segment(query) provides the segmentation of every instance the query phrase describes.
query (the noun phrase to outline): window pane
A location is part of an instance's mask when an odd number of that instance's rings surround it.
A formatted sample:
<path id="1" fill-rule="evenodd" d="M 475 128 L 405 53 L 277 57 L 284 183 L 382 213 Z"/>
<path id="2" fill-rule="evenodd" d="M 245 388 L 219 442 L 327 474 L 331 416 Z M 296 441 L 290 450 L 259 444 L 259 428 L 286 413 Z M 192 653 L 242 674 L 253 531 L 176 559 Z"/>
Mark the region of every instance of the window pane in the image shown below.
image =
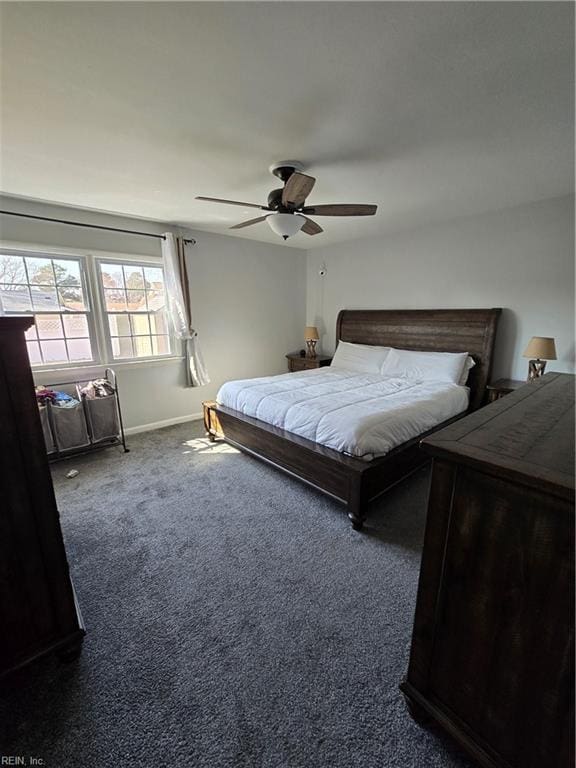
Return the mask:
<path id="1" fill-rule="evenodd" d="M 27 281 L 23 258 L 19 256 L 15 256 L 4 254 L 0 254 L 0 283 L 12 284 L 17 283 L 22 284 L 27 283 Z"/>
<path id="2" fill-rule="evenodd" d="M 112 288 L 116 287 L 124 289 L 124 281 L 122 267 L 121 265 L 113 264 L 101 264 L 101 271 L 102 283 L 105 288 Z"/>
<path id="3" fill-rule="evenodd" d="M 44 339 L 48 338 L 52 339 L 56 338 L 57 340 L 64 337 L 61 318 L 59 315 L 36 315 L 35 317 L 38 334 L 40 339 Z"/>
<path id="4" fill-rule="evenodd" d="M 163 272 L 161 268 L 151 267 L 145 267 L 144 270 L 145 279 L 147 284 L 147 289 L 158 290 L 163 290 L 164 284 Z"/>
<path id="5" fill-rule="evenodd" d="M 58 260 L 54 259 L 53 263 L 56 280 L 56 283 L 61 286 L 81 286 L 80 265 L 78 261 L 64 259 Z"/>
<path id="6" fill-rule="evenodd" d="M 32 299 L 33 307 L 35 311 L 59 311 L 60 309 L 56 288 L 51 286 L 42 286 L 32 285 L 30 288 Z"/>
<path id="7" fill-rule="evenodd" d="M 84 337 L 89 337 L 89 329 L 86 315 L 65 315 L 62 317 L 65 335 L 67 338 Z"/>
<path id="8" fill-rule="evenodd" d="M 148 310 L 153 311 L 158 311 L 164 308 L 165 304 L 165 294 L 161 291 L 147 291 Z"/>
<path id="9" fill-rule="evenodd" d="M 30 312 L 32 308 L 32 305 L 28 286 L 13 285 L 0 285 L 0 296 L 5 314 L 6 313 Z"/>
<path id="10" fill-rule="evenodd" d="M 157 334 L 168 335 L 168 328 L 166 314 L 162 311 L 158 311 L 160 312 L 151 313 L 150 318 L 151 332 Z"/>
<path id="11" fill-rule="evenodd" d="M 147 308 L 145 295 L 145 291 L 129 290 L 126 291 L 127 297 L 127 305 L 129 311 L 147 311 Z"/>
<path id="12" fill-rule="evenodd" d="M 57 364 L 79 361 L 93 360 L 90 324 L 88 320 L 89 308 L 81 259 L 64 257 L 54 258 L 48 255 L 28 255 L 16 256 L 0 253 L 0 298 L 4 312 L 8 314 L 34 313 L 35 325 L 25 332 L 31 363 L 35 366 L 45 364 Z M 120 267 L 120 280 L 123 285 L 123 273 Z M 71 339 L 69 351 L 67 341 Z"/>
<path id="13" fill-rule="evenodd" d="M 63 341 L 40 341 L 44 362 L 47 363 L 53 362 L 55 363 L 68 361 L 65 342 Z"/>
<path id="14" fill-rule="evenodd" d="M 74 286 L 59 286 L 57 290 L 59 298 L 59 302 L 61 309 L 72 311 L 84 311 L 86 308 L 81 288 Z"/>
<path id="15" fill-rule="evenodd" d="M 28 342 L 27 346 L 29 358 L 31 365 L 41 364 L 42 362 L 39 345 L 38 342 Z"/>
<path id="16" fill-rule="evenodd" d="M 54 285 L 55 283 L 54 273 L 51 259 L 47 258 L 26 257 L 26 265 L 28 273 L 28 279 L 31 284 L 44 285 Z"/>
<path id="17" fill-rule="evenodd" d="M 134 266 L 124 264 L 124 271 L 125 285 L 127 289 L 143 289 L 146 287 L 144 281 L 143 270 L 141 266 Z"/>
<path id="18" fill-rule="evenodd" d="M 149 335 L 150 332 L 148 319 L 148 315 L 144 314 L 137 315 L 133 314 L 129 316 L 130 318 L 132 326 L 132 335 L 136 336 L 145 335 Z"/>
<path id="19" fill-rule="evenodd" d="M 133 357 L 132 339 L 129 337 L 121 337 L 119 338 L 112 338 L 112 347 L 114 358 L 129 358 Z"/>
<path id="20" fill-rule="evenodd" d="M 123 290 L 113 289 L 105 289 L 105 302 L 107 311 L 117 312 L 120 311 L 126 311 L 126 297 Z"/>
<path id="21" fill-rule="evenodd" d="M 108 317 L 107 321 L 114 359 L 121 359 L 170 354 L 170 341 L 165 310 L 165 300 L 163 271 L 161 267 L 135 263 L 109 264 L 100 262 L 100 272 Z"/>
<path id="22" fill-rule="evenodd" d="M 89 338 L 83 339 L 72 339 L 67 342 L 69 357 L 70 361 L 92 360 L 91 344 Z"/>
<path id="23" fill-rule="evenodd" d="M 163 355 L 171 353 L 170 352 L 169 336 L 152 336 L 152 346 L 153 354 Z"/>
<path id="24" fill-rule="evenodd" d="M 141 357 L 148 356 L 152 356 L 152 349 L 150 337 L 146 336 L 147 337 L 137 337 L 133 339 L 135 348 L 136 356 Z"/>
<path id="25" fill-rule="evenodd" d="M 108 316 L 110 333 L 111 336 L 129 336 L 131 333 L 131 329 L 128 314 L 112 314 Z"/>

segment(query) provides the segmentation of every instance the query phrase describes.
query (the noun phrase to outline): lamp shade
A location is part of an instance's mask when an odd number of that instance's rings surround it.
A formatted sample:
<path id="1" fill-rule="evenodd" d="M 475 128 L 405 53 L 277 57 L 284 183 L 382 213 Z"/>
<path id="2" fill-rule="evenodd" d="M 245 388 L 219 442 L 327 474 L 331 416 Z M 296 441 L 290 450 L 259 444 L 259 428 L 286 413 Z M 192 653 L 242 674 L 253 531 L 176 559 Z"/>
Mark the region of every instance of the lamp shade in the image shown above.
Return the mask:
<path id="1" fill-rule="evenodd" d="M 539 360 L 556 360 L 557 358 L 554 338 L 546 337 L 532 337 L 523 354 L 524 357 Z"/>
<path id="2" fill-rule="evenodd" d="M 311 326 L 307 326 L 305 329 L 305 334 L 304 336 L 305 340 L 319 340 L 319 335 L 317 327 Z"/>
<path id="3" fill-rule="evenodd" d="M 297 214 L 276 213 L 267 216 L 266 220 L 272 230 L 277 234 L 281 236 L 285 239 L 298 233 L 301 229 L 306 221 L 304 217 Z"/>

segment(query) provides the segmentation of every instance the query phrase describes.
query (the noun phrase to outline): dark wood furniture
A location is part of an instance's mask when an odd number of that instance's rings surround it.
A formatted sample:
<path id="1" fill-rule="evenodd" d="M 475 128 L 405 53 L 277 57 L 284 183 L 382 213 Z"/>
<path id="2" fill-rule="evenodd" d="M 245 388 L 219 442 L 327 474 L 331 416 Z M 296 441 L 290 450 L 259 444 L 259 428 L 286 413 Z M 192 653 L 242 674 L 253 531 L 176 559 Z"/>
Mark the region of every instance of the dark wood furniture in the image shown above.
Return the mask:
<path id="1" fill-rule="evenodd" d="M 526 385 L 527 382 L 518 380 L 502 378 L 487 385 L 487 398 L 489 403 L 493 402 L 499 398 L 511 393 L 521 387 Z"/>
<path id="2" fill-rule="evenodd" d="M 286 355 L 288 362 L 288 368 L 289 372 L 301 371 L 302 370 L 314 369 L 330 365 L 332 358 L 331 356 L 319 355 L 313 358 L 301 356 L 299 352 L 294 352 Z"/>
<path id="3" fill-rule="evenodd" d="M 24 335 L 33 322 L 30 317 L 1 317 L 0 322 L 0 483 L 2 497 L 0 514 L 0 677 L 44 654 L 55 651 L 66 657 L 78 654 L 85 633 L 70 577 L 47 458 Z"/>
<path id="4" fill-rule="evenodd" d="M 368 504 L 428 460 L 418 447 L 423 434 L 392 450 L 384 457 L 367 462 L 345 455 L 216 403 L 208 408 L 217 414 L 221 433 L 229 443 L 295 477 L 344 504 L 354 529 L 360 529 L 365 519 Z M 469 352 L 476 363 L 469 376 L 470 410 L 480 408 L 490 374 L 497 324 L 501 309 L 451 309 L 447 310 L 342 310 L 337 317 L 336 339 L 348 342 L 425 351 Z"/>
<path id="5" fill-rule="evenodd" d="M 566 374 L 550 374 L 422 441 L 424 450 L 433 457 L 432 480 L 408 675 L 401 688 L 417 718 L 430 717 L 452 735 L 484 768 L 569 768 L 573 767 L 574 675 L 574 377 Z"/>

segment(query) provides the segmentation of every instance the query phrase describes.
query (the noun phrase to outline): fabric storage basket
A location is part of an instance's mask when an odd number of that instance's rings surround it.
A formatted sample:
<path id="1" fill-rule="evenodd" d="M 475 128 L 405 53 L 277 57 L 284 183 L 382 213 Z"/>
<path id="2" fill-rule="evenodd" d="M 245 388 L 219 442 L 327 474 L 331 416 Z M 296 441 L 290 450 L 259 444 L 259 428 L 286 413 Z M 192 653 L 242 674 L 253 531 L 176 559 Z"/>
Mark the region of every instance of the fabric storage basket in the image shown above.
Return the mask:
<path id="1" fill-rule="evenodd" d="M 81 403 L 70 407 L 49 406 L 55 440 L 59 451 L 86 446 L 90 444 L 84 409 Z"/>
<path id="2" fill-rule="evenodd" d="M 84 398 L 84 403 L 90 436 L 93 443 L 118 437 L 120 433 L 120 426 L 117 405 L 117 400 L 114 394 L 109 396 L 90 398 Z"/>
<path id="3" fill-rule="evenodd" d="M 56 449 L 54 438 L 50 424 L 48 413 L 48 406 L 39 405 L 39 413 L 47 454 L 55 453 Z"/>

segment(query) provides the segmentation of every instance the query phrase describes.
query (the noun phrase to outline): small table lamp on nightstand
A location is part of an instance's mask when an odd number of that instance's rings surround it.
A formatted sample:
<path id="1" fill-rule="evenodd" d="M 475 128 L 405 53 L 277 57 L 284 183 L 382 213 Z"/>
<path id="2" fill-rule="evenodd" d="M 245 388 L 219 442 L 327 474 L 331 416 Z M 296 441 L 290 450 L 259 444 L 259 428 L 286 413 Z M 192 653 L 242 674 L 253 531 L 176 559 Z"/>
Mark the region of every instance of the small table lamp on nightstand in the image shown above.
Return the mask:
<path id="1" fill-rule="evenodd" d="M 307 352 L 306 356 L 309 358 L 316 358 L 316 345 L 319 338 L 318 328 L 311 326 L 305 327 L 305 339 L 307 348 Z"/>
<path id="2" fill-rule="evenodd" d="M 523 355 L 525 357 L 530 358 L 529 363 L 528 382 L 535 380 L 544 374 L 547 360 L 557 360 L 554 338 L 546 337 L 532 337 Z"/>

